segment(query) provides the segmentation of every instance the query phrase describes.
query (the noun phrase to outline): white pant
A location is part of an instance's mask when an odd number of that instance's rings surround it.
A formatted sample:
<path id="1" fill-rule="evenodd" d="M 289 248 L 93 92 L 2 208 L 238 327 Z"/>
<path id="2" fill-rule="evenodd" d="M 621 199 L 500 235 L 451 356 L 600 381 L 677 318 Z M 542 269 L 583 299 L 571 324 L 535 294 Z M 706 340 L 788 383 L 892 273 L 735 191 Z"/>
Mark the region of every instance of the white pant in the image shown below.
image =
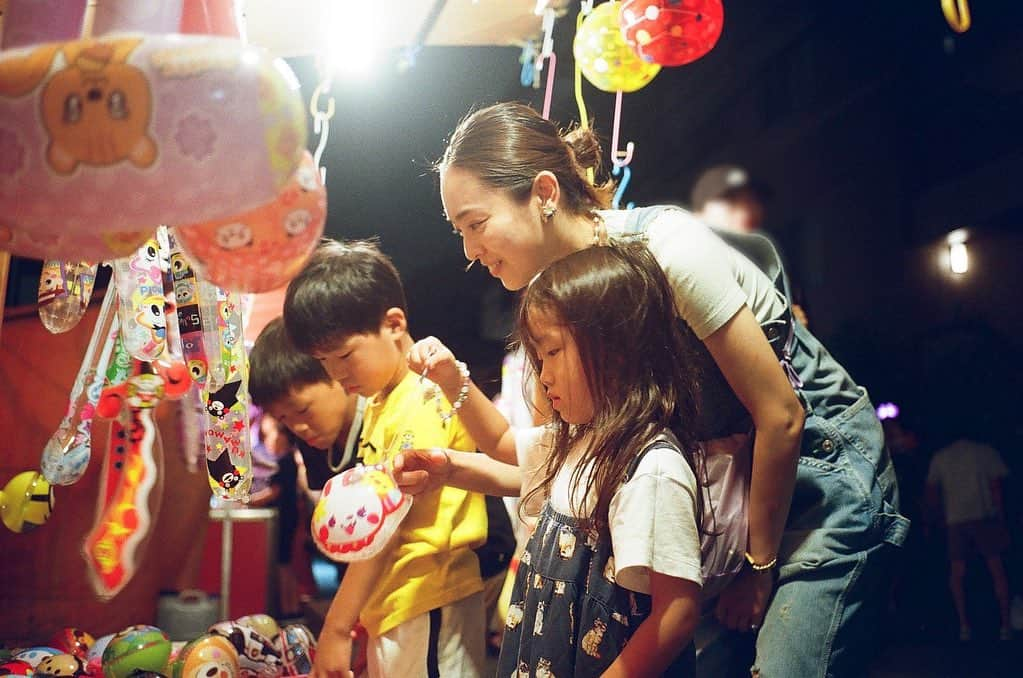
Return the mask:
<path id="1" fill-rule="evenodd" d="M 432 678 L 436 676 L 456 678 L 478 678 L 485 673 L 485 635 L 487 627 L 484 610 L 483 592 L 479 592 L 468 597 L 406 621 L 377 638 L 369 638 L 367 645 L 367 673 L 370 678 Z"/>

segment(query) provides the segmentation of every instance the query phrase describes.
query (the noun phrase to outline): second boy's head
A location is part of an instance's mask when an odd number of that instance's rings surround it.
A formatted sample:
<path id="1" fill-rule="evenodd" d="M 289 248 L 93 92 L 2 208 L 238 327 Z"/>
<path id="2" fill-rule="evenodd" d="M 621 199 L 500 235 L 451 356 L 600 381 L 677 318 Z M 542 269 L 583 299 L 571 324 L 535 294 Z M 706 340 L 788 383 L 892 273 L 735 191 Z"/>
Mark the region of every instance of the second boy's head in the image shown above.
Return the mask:
<path id="1" fill-rule="evenodd" d="M 373 243 L 325 241 L 314 253 L 302 271 L 289 283 L 284 304 L 284 321 L 288 335 L 297 349 L 319 360 L 326 372 L 350 394 L 355 393 L 368 397 L 392 389 L 407 372 L 406 353 L 412 344 L 407 330 L 406 301 L 399 275 L 392 262 Z"/>
<path id="2" fill-rule="evenodd" d="M 318 361 L 296 349 L 288 338 L 282 319 L 278 317 L 266 325 L 256 340 L 249 357 L 250 366 L 249 389 L 253 402 L 311 446 L 328 450 L 340 434 L 345 422 L 345 412 L 351 396 L 347 396 L 340 385 L 328 376 Z"/>

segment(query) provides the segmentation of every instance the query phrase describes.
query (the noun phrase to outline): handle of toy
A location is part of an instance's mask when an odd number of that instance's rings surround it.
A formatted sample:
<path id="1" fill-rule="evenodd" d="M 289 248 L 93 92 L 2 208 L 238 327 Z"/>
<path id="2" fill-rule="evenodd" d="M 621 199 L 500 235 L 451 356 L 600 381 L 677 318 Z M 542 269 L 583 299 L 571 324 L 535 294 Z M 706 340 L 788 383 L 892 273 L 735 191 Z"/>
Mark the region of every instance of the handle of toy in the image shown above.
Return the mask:
<path id="1" fill-rule="evenodd" d="M 85 261 L 79 262 L 52 259 L 44 262 L 37 293 L 38 311 L 42 323 L 47 330 L 55 334 L 66 332 L 74 328 L 83 317 L 91 296 L 97 269 L 97 264 Z"/>

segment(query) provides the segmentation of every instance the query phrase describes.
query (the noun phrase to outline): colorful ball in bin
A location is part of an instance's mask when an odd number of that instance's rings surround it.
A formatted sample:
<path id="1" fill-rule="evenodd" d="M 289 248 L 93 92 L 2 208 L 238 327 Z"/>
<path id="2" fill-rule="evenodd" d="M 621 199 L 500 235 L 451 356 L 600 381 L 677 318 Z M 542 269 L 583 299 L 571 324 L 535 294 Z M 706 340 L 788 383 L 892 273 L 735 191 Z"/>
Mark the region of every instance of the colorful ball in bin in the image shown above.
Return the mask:
<path id="1" fill-rule="evenodd" d="M 368 559 L 380 552 L 395 533 L 401 521 L 411 508 L 412 497 L 401 492 L 387 466 L 378 464 L 369 466 L 359 465 L 328 480 L 314 509 L 311 524 L 312 535 L 317 548 L 327 557 L 336 561 L 354 561 Z"/>
<path id="2" fill-rule="evenodd" d="M 250 627 L 238 624 L 237 622 L 225 621 L 212 625 L 208 631 L 226 638 L 233 646 L 238 653 L 239 673 L 242 678 L 279 678 L 282 671 L 282 663 L 279 651 L 270 640 Z"/>
<path id="3" fill-rule="evenodd" d="M 166 669 L 172 647 L 171 642 L 167 635 L 157 627 L 145 625 L 136 625 L 120 631 L 110 640 L 103 653 L 102 668 L 105 678 L 126 678 L 137 669 L 150 672 L 163 673 Z"/>
<path id="4" fill-rule="evenodd" d="M 626 42 L 619 27 L 620 2 L 612 1 L 597 6 L 583 21 L 577 31 L 573 44 L 573 54 L 584 76 L 598 89 L 608 92 L 633 92 L 647 85 L 659 72 L 661 66 L 643 61 Z"/>
<path id="5" fill-rule="evenodd" d="M 61 650 L 47 646 L 35 646 L 23 649 L 14 654 L 14 659 L 23 661 L 31 665 L 33 669 L 45 658 L 51 656 L 61 654 Z"/>
<path id="6" fill-rule="evenodd" d="M 237 625 L 246 626 L 254 630 L 265 638 L 272 641 L 277 638 L 280 631 L 280 628 L 275 619 L 268 614 L 253 614 L 240 617 L 236 620 Z"/>
<path id="7" fill-rule="evenodd" d="M 37 665 L 33 675 L 39 678 L 79 678 L 88 675 L 85 662 L 80 657 L 66 653 L 44 657 Z"/>
<path id="8" fill-rule="evenodd" d="M 299 676 L 308 674 L 312 669 L 316 651 L 316 638 L 307 627 L 301 624 L 286 625 L 279 633 L 280 648 L 284 665 L 284 675 L 289 676 Z"/>
<path id="9" fill-rule="evenodd" d="M 88 633 L 78 628 L 72 627 L 65 627 L 56 633 L 51 639 L 51 645 L 56 648 L 73 655 L 86 660 L 88 659 L 90 649 L 95 643 L 95 639 Z"/>
<path id="10" fill-rule="evenodd" d="M 724 11 L 720 0 L 626 0 L 622 5 L 620 16 L 620 28 L 626 42 L 643 61 L 664 66 L 678 66 L 690 63 L 705 55 L 715 46 L 722 32 Z"/>
<path id="11" fill-rule="evenodd" d="M 169 673 L 174 678 L 240 678 L 239 653 L 228 639 L 215 633 L 207 633 L 193 640 L 183 647 L 171 665 Z"/>
<path id="12" fill-rule="evenodd" d="M 31 676 L 33 673 L 33 666 L 28 662 L 21 660 L 12 658 L 1 664 L 0 665 L 0 676 Z"/>
<path id="13" fill-rule="evenodd" d="M 29 531 L 45 524 L 51 513 L 55 501 L 51 485 L 39 471 L 26 471 L 17 475 L 9 481 L 0 493 L 0 517 L 7 528 L 17 533 Z"/>

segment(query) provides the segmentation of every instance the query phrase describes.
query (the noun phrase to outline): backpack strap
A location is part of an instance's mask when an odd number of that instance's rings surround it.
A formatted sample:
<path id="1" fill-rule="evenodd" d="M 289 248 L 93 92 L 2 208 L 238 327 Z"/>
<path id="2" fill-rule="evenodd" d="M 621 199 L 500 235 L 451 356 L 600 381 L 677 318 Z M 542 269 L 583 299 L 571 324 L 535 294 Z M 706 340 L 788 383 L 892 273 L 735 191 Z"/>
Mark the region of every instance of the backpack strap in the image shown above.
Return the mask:
<path id="1" fill-rule="evenodd" d="M 670 449 L 682 454 L 681 446 L 674 434 L 670 431 L 666 430 L 645 446 L 641 450 L 632 460 L 626 470 L 622 485 L 632 479 L 639 464 L 649 451 L 656 449 Z"/>

